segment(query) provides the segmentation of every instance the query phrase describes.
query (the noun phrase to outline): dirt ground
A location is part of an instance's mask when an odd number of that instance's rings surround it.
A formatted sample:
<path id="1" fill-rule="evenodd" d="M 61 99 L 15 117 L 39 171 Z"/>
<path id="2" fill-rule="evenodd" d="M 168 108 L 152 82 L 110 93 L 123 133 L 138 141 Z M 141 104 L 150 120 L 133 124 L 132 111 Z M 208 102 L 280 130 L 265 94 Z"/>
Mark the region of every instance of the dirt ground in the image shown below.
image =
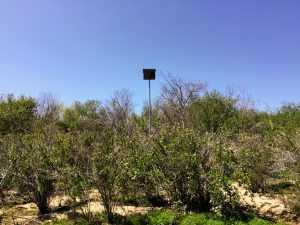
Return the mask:
<path id="1" fill-rule="evenodd" d="M 3 219 L 0 223 L 4 225 L 12 225 L 16 224 L 23 225 L 39 224 L 43 223 L 38 219 L 38 210 L 37 206 L 33 203 L 28 203 L 24 204 L 21 204 L 10 207 L 0 208 L 0 217 L 2 214 Z M 91 201 L 87 204 L 80 208 L 76 209 L 76 212 L 81 213 L 96 213 L 103 212 L 104 208 L 103 204 L 99 201 L 94 200 L 99 198 L 98 192 L 96 190 L 92 190 L 89 197 L 90 197 Z M 114 212 L 124 216 L 129 215 L 133 213 L 145 213 L 151 210 L 160 208 L 146 207 L 124 206 L 114 206 Z M 71 199 L 67 196 L 58 195 L 51 199 L 50 206 L 52 208 L 56 208 L 65 205 Z M 50 221 L 54 219 L 67 219 L 67 212 L 63 212 L 61 213 L 52 213 L 50 219 L 42 222 Z"/>
<path id="2" fill-rule="evenodd" d="M 250 207 L 259 214 L 264 217 L 271 218 L 277 221 L 282 221 L 287 222 L 290 224 L 300 224 L 296 217 L 292 214 L 290 209 L 287 207 L 283 198 L 279 196 L 268 196 L 256 194 L 251 194 L 245 189 L 239 187 L 238 189 L 241 196 L 241 202 L 246 206 Z M 3 220 L 1 224 L 5 225 L 16 224 L 24 225 L 33 224 L 41 224 L 41 222 L 38 218 L 38 209 L 34 203 L 19 204 L 9 208 L 0 208 L 0 215 L 3 215 Z M 104 208 L 102 203 L 94 200 L 99 198 L 97 191 L 93 190 L 90 194 L 90 199 L 92 199 L 88 204 L 76 210 L 79 213 L 93 213 L 102 212 Z M 147 207 L 122 206 L 118 206 L 113 209 L 117 213 L 125 216 L 134 213 L 144 213 L 157 208 Z M 50 204 L 51 208 L 56 208 L 60 206 L 64 206 L 69 199 L 67 196 L 56 196 L 52 199 Z M 67 217 L 66 211 L 61 213 L 52 213 L 50 220 L 55 218 L 60 219 L 68 218 Z"/>
<path id="3" fill-rule="evenodd" d="M 246 206 L 250 207 L 256 212 L 260 215 L 264 217 L 271 218 L 277 221 L 281 221 L 285 222 L 292 221 L 291 224 L 300 224 L 296 222 L 299 219 L 292 212 L 285 202 L 287 202 L 285 198 L 288 198 L 279 195 L 269 196 L 251 193 L 245 189 L 241 187 L 238 187 L 238 190 L 241 197 L 241 203 Z"/>

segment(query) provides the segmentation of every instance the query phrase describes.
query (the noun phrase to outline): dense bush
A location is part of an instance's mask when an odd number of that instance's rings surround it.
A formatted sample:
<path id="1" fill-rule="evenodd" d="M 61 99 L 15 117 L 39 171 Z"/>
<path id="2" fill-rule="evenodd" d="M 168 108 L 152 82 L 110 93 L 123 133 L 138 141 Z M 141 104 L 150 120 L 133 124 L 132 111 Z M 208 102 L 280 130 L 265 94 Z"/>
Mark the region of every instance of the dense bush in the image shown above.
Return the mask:
<path id="1" fill-rule="evenodd" d="M 56 151 L 58 151 L 57 146 L 57 132 L 55 127 L 49 126 L 51 127 L 46 126 L 40 128 L 34 129 L 32 133 L 23 135 L 20 136 L 19 144 L 14 143 L 16 147 L 10 156 L 11 159 L 14 163 L 15 170 L 14 171 L 15 178 L 17 179 L 16 183 L 21 193 L 28 194 L 30 198 L 38 206 L 40 214 L 45 214 L 49 212 L 49 199 L 54 191 L 54 183 L 56 179 Z"/>
<path id="2" fill-rule="evenodd" d="M 213 135 L 208 134 L 202 135 L 196 133 L 192 130 L 177 126 L 163 128 L 157 136 L 153 140 L 152 147 L 147 150 L 152 152 L 148 164 L 151 168 L 150 178 L 156 181 L 156 186 L 167 192 L 167 195 L 171 197 L 171 201 L 183 207 L 189 211 L 209 211 L 216 207 L 222 210 L 228 209 L 236 203 L 237 198 L 231 186 L 230 178 L 233 173 L 233 155 L 218 138 Z"/>
<path id="3" fill-rule="evenodd" d="M 148 108 L 146 105 L 140 115 L 133 112 L 132 94 L 125 90 L 115 92 L 112 98 L 104 104 L 96 100 L 89 100 L 84 103 L 76 102 L 71 106 L 65 108 L 49 95 L 37 100 L 24 97 L 16 98 L 11 95 L 0 98 L 0 195 L 5 189 L 17 188 L 37 204 L 41 215 L 50 212 L 49 199 L 56 192 L 64 192 L 73 199 L 74 206 L 89 200 L 88 195 L 89 190 L 96 188 L 105 207 L 106 219 L 111 222 L 115 219 L 113 212 L 114 206 L 130 201 L 137 205 L 142 203 L 157 206 L 171 206 L 187 212 L 217 212 L 228 219 L 239 215 L 239 197 L 235 189 L 236 183 L 242 184 L 255 192 L 268 192 L 271 180 L 290 182 L 295 190 L 299 189 L 300 147 L 300 106 L 291 104 L 284 106 L 276 112 L 261 112 L 241 103 L 238 96 L 225 96 L 216 91 L 207 91 L 206 85 L 198 82 L 188 82 L 175 78 L 168 78 L 162 89 L 162 93 L 155 101 L 152 112 L 152 127 L 149 134 L 147 119 Z M 294 198 L 295 211 L 299 210 L 299 200 Z M 146 221 L 153 219 L 147 216 Z"/>

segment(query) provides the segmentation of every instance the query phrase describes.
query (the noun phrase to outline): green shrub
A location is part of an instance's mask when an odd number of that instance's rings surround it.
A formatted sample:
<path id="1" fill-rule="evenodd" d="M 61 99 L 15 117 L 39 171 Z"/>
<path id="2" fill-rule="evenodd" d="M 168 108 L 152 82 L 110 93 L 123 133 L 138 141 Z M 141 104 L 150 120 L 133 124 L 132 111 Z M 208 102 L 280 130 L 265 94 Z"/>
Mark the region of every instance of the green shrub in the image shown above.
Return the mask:
<path id="1" fill-rule="evenodd" d="M 148 162 L 142 162 L 149 166 L 147 175 L 152 178 L 151 180 L 156 182 L 156 186 L 167 193 L 171 202 L 187 211 L 198 212 L 209 212 L 215 209 L 225 214 L 230 214 L 230 211 L 236 211 L 238 204 L 238 197 L 231 185 L 232 181 L 231 177 L 234 170 L 235 159 L 232 151 L 226 143 L 225 144 L 220 136 L 211 134 L 206 134 L 202 135 L 190 129 L 184 128 L 180 125 L 176 125 L 163 128 L 157 137 L 155 137 L 153 142 L 146 153 L 151 155 Z"/>
<path id="2" fill-rule="evenodd" d="M 299 217 L 300 217 L 300 197 L 298 197 L 295 201 L 295 202 L 292 207 L 294 213 Z"/>

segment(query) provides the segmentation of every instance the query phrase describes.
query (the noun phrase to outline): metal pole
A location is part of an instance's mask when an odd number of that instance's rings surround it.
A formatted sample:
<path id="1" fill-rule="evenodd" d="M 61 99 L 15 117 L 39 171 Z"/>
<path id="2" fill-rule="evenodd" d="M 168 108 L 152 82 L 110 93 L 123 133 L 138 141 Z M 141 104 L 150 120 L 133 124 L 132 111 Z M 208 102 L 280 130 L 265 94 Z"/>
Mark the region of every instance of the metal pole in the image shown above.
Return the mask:
<path id="1" fill-rule="evenodd" d="M 155 80 L 155 75 L 156 69 L 143 69 L 144 80 L 148 80 L 149 82 L 149 99 L 148 112 L 149 116 L 148 120 L 149 119 L 148 124 L 149 132 L 148 130 L 149 134 L 148 134 L 150 137 L 151 133 L 151 88 L 150 84 L 151 80 Z"/>
<path id="2" fill-rule="evenodd" d="M 150 78 L 149 81 L 149 106 L 148 110 L 149 118 L 149 137 L 151 134 L 151 93 L 150 82 Z"/>

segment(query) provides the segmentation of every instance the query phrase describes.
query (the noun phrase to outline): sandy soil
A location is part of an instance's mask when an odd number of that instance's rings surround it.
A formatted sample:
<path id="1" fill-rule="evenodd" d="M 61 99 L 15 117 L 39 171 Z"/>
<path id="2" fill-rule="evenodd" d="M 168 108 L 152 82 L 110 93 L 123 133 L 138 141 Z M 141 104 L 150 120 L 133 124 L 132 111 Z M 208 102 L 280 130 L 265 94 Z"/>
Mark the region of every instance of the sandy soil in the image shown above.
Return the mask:
<path id="1" fill-rule="evenodd" d="M 245 188 L 238 187 L 238 190 L 241 196 L 241 203 L 251 208 L 256 211 L 261 215 L 270 218 L 281 221 L 295 221 L 289 224 L 300 224 L 298 219 L 296 223 L 297 218 L 292 214 L 290 209 L 286 206 L 282 197 L 278 196 L 267 196 L 256 194 L 250 194 Z M 0 209 L 0 215 L 5 214 L 4 219 L 1 224 L 5 224 L 9 225 L 17 222 L 22 225 L 35 224 L 41 224 L 41 221 L 39 221 L 37 216 L 38 210 L 34 203 L 29 203 L 25 204 L 19 205 L 13 207 L 4 209 Z M 102 203 L 98 201 L 94 201 L 99 197 L 97 190 L 92 190 L 89 197 L 93 200 L 81 208 L 76 210 L 79 213 L 93 213 L 102 212 L 104 208 Z M 150 207 L 116 206 L 114 209 L 115 212 L 124 215 L 128 215 L 134 213 L 144 213 L 154 209 Z M 55 196 L 51 201 L 50 205 L 53 209 L 59 206 L 64 206 L 69 199 L 69 197 L 65 196 Z M 51 213 L 51 218 L 63 219 L 67 217 L 66 213 Z"/>
<path id="2" fill-rule="evenodd" d="M 4 215 L 4 218 L 1 224 L 6 225 L 13 225 L 17 223 L 20 225 L 42 224 L 42 222 L 38 218 L 38 210 L 37 206 L 33 203 L 29 203 L 25 204 L 21 204 L 10 208 L 0 208 L 0 215 Z M 93 213 L 103 212 L 104 210 L 103 204 L 99 201 L 94 201 L 94 199 L 99 199 L 99 195 L 96 190 L 92 190 L 89 196 L 91 200 L 88 204 L 76 210 L 76 212 L 81 213 Z M 134 213 L 145 213 L 155 208 L 151 207 L 145 207 L 123 206 L 114 206 L 114 212 L 125 216 Z M 51 200 L 50 205 L 51 208 L 56 208 L 60 206 L 64 206 L 68 200 L 71 199 L 67 196 L 56 196 Z M 51 219 L 45 221 L 50 221 L 54 219 L 66 219 L 67 217 L 66 211 L 63 213 L 51 213 Z"/>
<path id="3" fill-rule="evenodd" d="M 285 204 L 284 197 L 277 195 L 273 196 L 269 196 L 251 193 L 244 188 L 238 186 L 238 190 L 241 197 L 241 202 L 243 205 L 251 207 L 252 209 L 262 216 L 272 218 L 276 220 L 283 221 L 295 221 L 293 224 L 297 224 L 296 221 L 298 219 L 292 212 L 290 208 Z"/>

